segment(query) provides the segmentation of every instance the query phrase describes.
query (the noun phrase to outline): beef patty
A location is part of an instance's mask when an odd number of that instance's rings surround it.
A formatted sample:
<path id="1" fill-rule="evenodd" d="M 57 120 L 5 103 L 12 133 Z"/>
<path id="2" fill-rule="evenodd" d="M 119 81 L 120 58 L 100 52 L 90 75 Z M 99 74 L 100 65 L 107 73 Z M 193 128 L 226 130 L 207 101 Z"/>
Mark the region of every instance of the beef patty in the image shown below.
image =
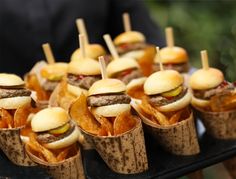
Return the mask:
<path id="1" fill-rule="evenodd" d="M 29 96 L 31 95 L 31 91 L 27 89 L 23 88 L 18 89 L 10 88 L 11 89 L 4 88 L 0 88 L 0 99 L 3 98 L 7 98 L 21 96 Z"/>

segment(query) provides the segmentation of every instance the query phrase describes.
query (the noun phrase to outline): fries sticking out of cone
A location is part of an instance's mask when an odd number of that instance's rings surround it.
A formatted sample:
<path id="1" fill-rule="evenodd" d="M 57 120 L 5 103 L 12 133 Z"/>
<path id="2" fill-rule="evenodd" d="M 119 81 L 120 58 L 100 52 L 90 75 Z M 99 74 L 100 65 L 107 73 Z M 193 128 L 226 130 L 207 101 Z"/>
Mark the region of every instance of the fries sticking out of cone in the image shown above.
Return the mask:
<path id="1" fill-rule="evenodd" d="M 141 103 L 133 103 L 134 107 L 140 115 L 147 129 L 157 140 L 166 150 L 174 154 L 181 155 L 193 155 L 199 153 L 200 151 L 196 133 L 194 121 L 192 113 L 189 106 L 191 99 L 191 94 L 189 90 L 183 83 L 184 81 L 182 76 L 177 71 L 171 70 L 164 70 L 162 63 L 162 57 L 160 54 L 158 46 L 157 49 L 157 58 L 159 61 L 160 71 L 154 73 L 148 77 L 144 84 L 144 91 L 146 96 L 143 97 Z"/>
<path id="2" fill-rule="evenodd" d="M 190 86 L 193 91 L 192 105 L 203 122 L 206 128 L 208 133 L 212 135 L 213 137 L 223 139 L 236 139 L 236 134 L 234 129 L 236 128 L 235 122 L 236 110 L 236 103 L 235 101 L 236 97 L 235 90 L 235 86 L 231 83 L 226 81 L 222 72 L 215 68 L 209 67 L 208 57 L 206 49 L 205 51 L 201 51 L 202 68 L 193 73 L 190 79 Z"/>
<path id="3" fill-rule="evenodd" d="M 26 143 L 26 151 L 30 158 L 41 167 L 45 168 L 52 177 L 61 178 L 76 178 L 79 176 L 84 179 L 84 174 L 79 146 L 77 144 L 78 139 L 80 134 L 79 130 L 76 125 L 69 117 L 65 110 L 59 107 L 53 107 L 44 109 L 34 115 L 31 121 L 32 132 L 28 135 L 29 139 Z M 50 117 L 50 120 L 47 119 Z"/>
<path id="4" fill-rule="evenodd" d="M 98 57 L 102 55 L 106 55 L 106 52 L 104 48 L 99 44 L 90 44 L 89 41 L 88 33 L 87 32 L 84 21 L 82 18 L 78 18 L 77 20 L 76 18 L 76 24 L 79 34 L 83 34 L 85 39 L 85 49 L 88 58 L 90 58 L 98 60 Z M 82 52 L 81 47 L 77 49 L 73 52 L 73 53 L 71 57 L 71 61 L 78 60 L 80 60 L 82 56 Z M 107 59 L 109 58 L 108 56 Z"/>
<path id="5" fill-rule="evenodd" d="M 70 114 L 75 121 L 77 122 L 86 141 L 90 142 L 109 167 L 113 171 L 126 174 L 131 173 L 139 173 L 148 169 L 148 166 L 141 121 L 138 117 L 131 112 L 130 97 L 125 94 L 126 87 L 124 83 L 117 79 L 107 78 L 105 62 L 103 57 L 99 57 L 102 79 L 94 83 L 89 90 L 87 100 L 83 94 L 71 105 Z M 80 109 L 76 108 L 80 106 Z"/>
<path id="6" fill-rule="evenodd" d="M 165 30 L 167 46 L 163 48 L 160 50 L 160 54 L 162 58 L 162 62 L 165 69 L 172 69 L 177 71 L 181 73 L 188 73 L 189 69 L 189 60 L 188 55 L 185 49 L 181 48 L 182 47 L 175 46 L 174 40 L 173 29 L 172 27 L 167 27 Z M 160 69 L 158 63 L 158 58 L 156 55 L 154 62 L 154 71 L 159 71 Z"/>
<path id="7" fill-rule="evenodd" d="M 155 54 L 155 51 L 154 46 L 146 43 L 146 39 L 144 35 L 140 32 L 132 30 L 130 19 L 130 17 L 128 13 L 124 13 L 123 16 L 123 20 L 124 28 L 125 32 L 122 33 L 117 36 L 114 40 L 114 44 L 116 49 L 117 49 L 118 53 L 121 57 L 122 58 L 132 58 L 136 60 L 140 66 L 142 74 L 145 76 L 149 76 L 152 72 L 153 71 L 152 66 Z"/>

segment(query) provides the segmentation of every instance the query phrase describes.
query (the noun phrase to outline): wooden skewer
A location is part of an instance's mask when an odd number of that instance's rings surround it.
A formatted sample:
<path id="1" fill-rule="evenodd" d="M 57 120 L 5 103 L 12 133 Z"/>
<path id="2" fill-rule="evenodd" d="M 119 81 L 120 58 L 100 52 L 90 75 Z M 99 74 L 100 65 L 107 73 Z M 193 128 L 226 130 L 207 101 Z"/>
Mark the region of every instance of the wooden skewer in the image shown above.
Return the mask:
<path id="1" fill-rule="evenodd" d="M 85 35 L 83 34 L 79 34 L 79 41 L 80 47 L 82 58 L 83 59 L 87 58 L 86 57 L 85 44 Z"/>
<path id="2" fill-rule="evenodd" d="M 99 62 L 102 76 L 102 79 L 107 79 L 107 74 L 105 60 L 103 56 L 100 56 L 99 58 Z"/>
<path id="3" fill-rule="evenodd" d="M 128 13 L 123 13 L 123 23 L 125 32 L 131 31 L 131 28 L 130 17 Z"/>
<path id="4" fill-rule="evenodd" d="M 174 42 L 173 29 L 171 27 L 167 27 L 165 30 L 166 38 L 167 46 L 172 48 L 173 46 L 174 48 Z"/>
<path id="5" fill-rule="evenodd" d="M 43 50 L 47 61 L 49 65 L 50 64 L 54 64 L 55 63 L 55 59 L 53 54 L 49 43 L 46 43 L 42 45 Z"/>
<path id="6" fill-rule="evenodd" d="M 208 55 L 206 50 L 203 50 L 202 49 L 201 54 L 202 67 L 204 70 L 208 70 L 209 68 Z"/>
<path id="7" fill-rule="evenodd" d="M 116 50 L 111 38 L 109 34 L 105 34 L 103 37 L 107 45 L 110 52 L 114 59 L 118 59 L 119 57 L 119 56 Z"/>
<path id="8" fill-rule="evenodd" d="M 76 18 L 76 24 L 79 34 L 84 34 L 85 38 L 85 43 L 86 45 L 89 44 L 89 40 L 88 37 L 87 32 L 84 21 L 82 18 L 78 18 L 77 20 Z"/>
<path id="9" fill-rule="evenodd" d="M 163 71 L 164 70 L 161 57 L 160 54 L 160 50 L 158 46 L 156 48 L 157 59 L 159 63 L 160 67 L 160 71 Z"/>

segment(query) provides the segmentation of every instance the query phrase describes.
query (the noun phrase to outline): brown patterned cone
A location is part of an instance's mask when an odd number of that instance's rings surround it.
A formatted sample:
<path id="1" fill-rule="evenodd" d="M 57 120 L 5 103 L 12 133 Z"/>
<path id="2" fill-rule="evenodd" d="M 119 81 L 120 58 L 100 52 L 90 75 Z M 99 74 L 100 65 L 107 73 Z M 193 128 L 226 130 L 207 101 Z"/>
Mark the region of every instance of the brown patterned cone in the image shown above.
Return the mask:
<path id="1" fill-rule="evenodd" d="M 168 126 L 152 125 L 155 123 L 145 122 L 150 120 L 144 119 L 143 121 L 147 130 L 147 132 L 150 132 L 152 136 L 154 136 L 160 145 L 168 151 L 172 153 L 172 154 L 181 155 L 194 155 L 199 153 L 200 151 L 195 126 L 193 115 L 191 114 L 189 118 L 177 123 L 173 125 Z"/>
<path id="2" fill-rule="evenodd" d="M 212 136 L 219 139 L 236 139 L 236 110 L 231 111 L 219 112 L 209 112 L 201 110 L 197 108 L 195 108 L 196 114 L 197 115 L 199 116 L 203 123 L 206 128 L 207 133 L 208 133 Z"/>
<path id="3" fill-rule="evenodd" d="M 148 164 L 145 145 L 143 132 L 141 120 L 138 120 L 138 123 L 135 128 L 123 134 L 116 136 L 95 136 L 81 129 L 85 137 L 90 139 L 94 147 L 105 162 L 114 172 L 126 174 L 130 174 L 139 173 L 144 171 L 148 169 Z"/>
<path id="4" fill-rule="evenodd" d="M 0 149 L 5 153 L 9 160 L 11 160 L 14 164 L 22 166 L 35 166 L 36 164 L 26 155 L 24 145 L 20 138 L 20 131 L 22 127 L 21 128 L 5 129 L 0 129 Z"/>
<path id="5" fill-rule="evenodd" d="M 236 179 L 236 157 L 233 158 L 225 161 L 223 163 L 225 167 L 233 179 Z"/>
<path id="6" fill-rule="evenodd" d="M 51 176 L 55 179 L 85 179 L 84 171 L 82 162 L 82 158 L 80 150 L 79 149 L 76 155 L 65 160 L 61 162 L 52 164 L 43 161 L 31 153 L 29 148 L 27 144 L 26 146 L 26 151 L 27 153 L 33 161 L 37 163 L 40 167 L 44 168 L 50 176 Z"/>

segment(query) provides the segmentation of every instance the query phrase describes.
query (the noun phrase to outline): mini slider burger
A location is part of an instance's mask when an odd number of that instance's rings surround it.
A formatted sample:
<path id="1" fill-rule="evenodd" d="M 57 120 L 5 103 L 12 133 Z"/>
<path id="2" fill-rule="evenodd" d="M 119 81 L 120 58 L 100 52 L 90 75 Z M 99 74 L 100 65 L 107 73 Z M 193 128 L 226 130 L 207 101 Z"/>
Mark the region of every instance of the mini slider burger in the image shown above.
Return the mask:
<path id="1" fill-rule="evenodd" d="M 150 76 L 149 76 L 144 84 L 144 91 L 147 96 L 148 94 L 148 100 L 152 106 L 154 106 L 158 111 L 165 112 L 176 111 L 181 109 L 185 107 L 190 104 L 191 98 L 191 93 L 183 83 L 184 81 L 183 77 L 176 71 L 172 70 L 162 70 L 164 71 L 159 71 L 154 73 Z"/>
<path id="2" fill-rule="evenodd" d="M 42 145 L 46 148 L 51 149 L 59 149 L 67 147 L 73 144 L 78 140 L 79 136 L 79 132 L 77 127 L 74 122 L 71 121 L 66 111 L 63 109 L 59 107 L 53 107 L 51 108 L 47 108 L 42 110 L 34 115 L 31 122 L 32 131 L 36 133 L 36 140 Z"/>
<path id="3" fill-rule="evenodd" d="M 121 81 L 117 79 L 113 79 L 112 78 L 108 79 L 103 79 L 98 81 L 93 84 L 89 90 L 88 95 L 87 102 L 88 104 L 91 108 L 92 113 L 96 116 L 111 117 L 115 117 L 124 112 L 130 110 L 130 100 L 131 100 L 129 96 L 125 94 L 126 88 L 125 84 Z"/>
<path id="4" fill-rule="evenodd" d="M 3 108 L 9 110 L 14 110 L 24 105 L 32 103 L 31 102 L 31 91 L 25 88 L 25 82 L 18 76 L 13 74 L 1 73 L 0 74 L 0 108 Z"/>
<path id="5" fill-rule="evenodd" d="M 181 73 L 187 73 L 189 70 L 189 64 L 188 55 L 185 49 L 177 46 L 174 46 L 173 32 L 172 28 L 166 28 L 167 47 L 162 48 L 160 51 L 160 57 L 161 55 L 163 65 L 165 69 L 172 69 L 177 71 Z M 155 64 L 154 65 L 154 71 L 158 71 L 160 70 L 157 57 L 154 60 Z"/>

